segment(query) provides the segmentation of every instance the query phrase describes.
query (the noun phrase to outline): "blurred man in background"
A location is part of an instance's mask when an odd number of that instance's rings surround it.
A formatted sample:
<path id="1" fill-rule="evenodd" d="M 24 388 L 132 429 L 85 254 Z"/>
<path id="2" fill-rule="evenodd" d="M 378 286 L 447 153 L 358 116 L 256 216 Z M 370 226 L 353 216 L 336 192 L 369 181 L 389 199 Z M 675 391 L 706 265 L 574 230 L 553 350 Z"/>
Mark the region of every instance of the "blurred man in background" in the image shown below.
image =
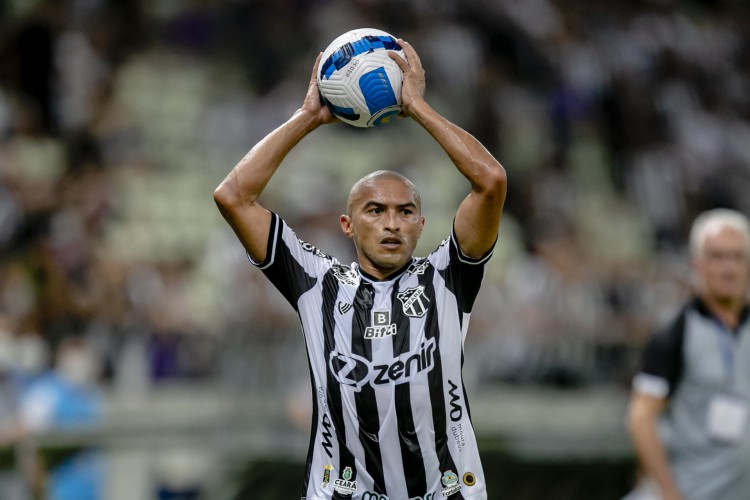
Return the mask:
<path id="1" fill-rule="evenodd" d="M 746 500 L 750 491 L 750 435 L 747 425 L 750 396 L 750 323 L 748 319 L 748 285 L 750 281 L 750 221 L 742 214 L 728 209 L 716 209 L 701 214 L 693 223 L 689 242 L 696 287 L 694 296 L 666 329 L 652 337 L 645 350 L 642 367 L 634 380 L 628 418 L 629 428 L 638 457 L 648 479 L 637 488 L 643 498 L 706 500 Z"/>

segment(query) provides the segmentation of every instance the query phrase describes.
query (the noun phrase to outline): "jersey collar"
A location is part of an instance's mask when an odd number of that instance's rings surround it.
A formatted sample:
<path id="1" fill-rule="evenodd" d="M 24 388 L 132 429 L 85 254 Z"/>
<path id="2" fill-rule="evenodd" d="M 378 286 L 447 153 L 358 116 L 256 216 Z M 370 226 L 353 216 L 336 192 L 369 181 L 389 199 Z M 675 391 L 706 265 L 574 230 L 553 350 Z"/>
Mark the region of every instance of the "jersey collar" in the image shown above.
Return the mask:
<path id="1" fill-rule="evenodd" d="M 358 264 L 354 266 L 362 278 L 368 281 L 373 282 L 385 282 L 394 280 L 400 277 L 410 267 L 414 260 L 413 256 L 403 267 L 386 278 L 384 279 L 380 279 L 371 275 L 363 270 Z"/>

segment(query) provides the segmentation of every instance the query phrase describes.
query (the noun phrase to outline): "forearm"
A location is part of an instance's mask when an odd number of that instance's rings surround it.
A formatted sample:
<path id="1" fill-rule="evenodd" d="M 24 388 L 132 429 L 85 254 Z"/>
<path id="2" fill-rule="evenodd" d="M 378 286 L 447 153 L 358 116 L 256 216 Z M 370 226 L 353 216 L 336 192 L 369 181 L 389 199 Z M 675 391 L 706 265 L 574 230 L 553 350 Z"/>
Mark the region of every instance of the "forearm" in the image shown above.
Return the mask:
<path id="1" fill-rule="evenodd" d="M 454 124 L 438 113 L 424 100 L 411 106 L 412 118 L 424 128 L 436 141 L 443 149 L 463 176 L 469 180 L 474 190 L 485 190 L 501 188 L 504 194 L 505 182 L 505 172 L 502 166 L 486 148 L 472 135 L 460 127 Z"/>
<path id="2" fill-rule="evenodd" d="M 680 498 L 679 492 L 674 481 L 666 452 L 659 438 L 656 421 L 642 417 L 633 419 L 630 426 L 630 432 L 638 458 L 649 476 L 659 485 L 663 498 L 672 500 Z"/>

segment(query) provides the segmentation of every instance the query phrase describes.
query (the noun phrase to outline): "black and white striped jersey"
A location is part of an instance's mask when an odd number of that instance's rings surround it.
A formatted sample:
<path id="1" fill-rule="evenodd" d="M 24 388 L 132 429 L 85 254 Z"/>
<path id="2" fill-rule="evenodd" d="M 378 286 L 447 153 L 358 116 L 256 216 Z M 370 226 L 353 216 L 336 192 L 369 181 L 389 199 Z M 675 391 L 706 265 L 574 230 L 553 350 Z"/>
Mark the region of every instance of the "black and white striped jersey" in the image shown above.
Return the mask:
<path id="1" fill-rule="evenodd" d="M 256 264 L 298 312 L 304 335 L 313 384 L 313 423 L 302 497 L 311 500 L 334 499 L 389 500 L 487 499 L 485 482 L 462 379 L 463 347 L 472 306 L 479 290 L 490 253 L 479 261 L 462 256 L 453 234 L 426 258 L 413 258 L 407 266 L 384 282 L 367 275 L 355 264 L 346 266 L 301 239 L 274 213 L 265 261 Z"/>

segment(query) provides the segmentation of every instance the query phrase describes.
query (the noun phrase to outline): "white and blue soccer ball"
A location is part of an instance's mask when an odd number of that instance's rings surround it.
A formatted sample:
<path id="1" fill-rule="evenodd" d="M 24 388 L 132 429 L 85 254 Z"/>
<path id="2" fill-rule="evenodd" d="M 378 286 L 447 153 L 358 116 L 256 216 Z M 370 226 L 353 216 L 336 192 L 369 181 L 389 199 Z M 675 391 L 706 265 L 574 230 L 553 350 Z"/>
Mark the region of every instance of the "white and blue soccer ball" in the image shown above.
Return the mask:
<path id="1" fill-rule="evenodd" d="M 397 63 L 388 56 L 388 51 L 393 51 L 406 60 L 405 56 L 395 37 L 384 31 L 371 28 L 363 28 L 349 31 L 336 38 L 323 52 L 317 75 L 319 89 L 326 104 L 334 115 L 344 122 L 357 127 L 372 127 L 386 123 L 401 112 L 401 89 L 403 78 L 403 73 Z"/>

